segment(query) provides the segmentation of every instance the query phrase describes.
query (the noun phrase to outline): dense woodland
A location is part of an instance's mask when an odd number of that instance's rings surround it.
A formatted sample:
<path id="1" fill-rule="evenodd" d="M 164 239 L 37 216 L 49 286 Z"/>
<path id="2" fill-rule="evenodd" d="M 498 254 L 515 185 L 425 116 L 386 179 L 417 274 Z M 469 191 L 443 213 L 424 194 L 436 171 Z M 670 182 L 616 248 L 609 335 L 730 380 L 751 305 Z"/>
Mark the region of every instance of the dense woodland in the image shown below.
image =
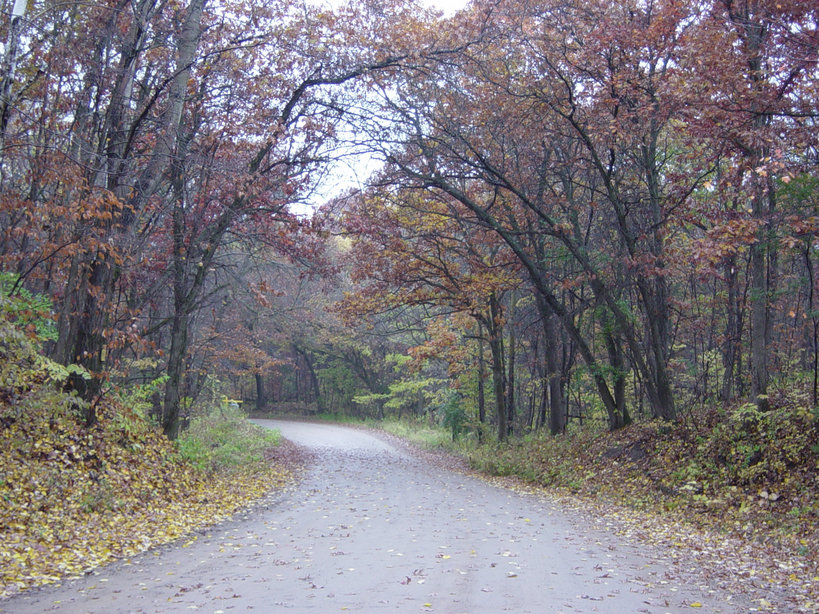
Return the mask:
<path id="1" fill-rule="evenodd" d="M 400 0 L 362 0 L 335 9 L 278 0 L 108 0 L 83 3 L 3 0 L 0 82 L 0 259 L 4 360 L 15 361 L 9 330 L 26 330 L 53 364 L 65 365 L 85 425 L 94 425 L 100 400 L 125 387 L 151 387 L 154 418 L 172 439 L 207 395 L 226 394 L 252 407 L 377 417 L 418 416 L 497 439 L 542 428 L 556 435 L 585 424 L 614 429 L 642 419 L 693 420 L 703 407 L 744 407 L 747 412 L 817 405 L 819 324 L 816 259 L 819 254 L 819 17 L 815 0 L 475 0 L 449 19 Z"/>

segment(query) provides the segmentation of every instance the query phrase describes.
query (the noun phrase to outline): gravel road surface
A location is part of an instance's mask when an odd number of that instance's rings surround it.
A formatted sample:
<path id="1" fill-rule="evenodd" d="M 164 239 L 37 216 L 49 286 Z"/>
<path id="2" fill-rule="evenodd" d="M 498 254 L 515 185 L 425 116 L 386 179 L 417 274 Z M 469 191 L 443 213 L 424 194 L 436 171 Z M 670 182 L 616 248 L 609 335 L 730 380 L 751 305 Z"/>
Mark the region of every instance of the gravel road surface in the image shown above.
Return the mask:
<path id="1" fill-rule="evenodd" d="M 296 488 L 276 494 L 252 509 L 191 539 L 103 568 L 86 577 L 0 601 L 0 613 L 19 614 L 50 612 L 79 613 L 266 612 L 382 612 L 464 614 L 512 612 L 541 614 L 593 612 L 613 613 L 748 612 L 748 608 L 700 581 L 681 582 L 675 571 L 664 566 L 664 554 L 596 528 L 548 499 L 501 488 L 427 460 L 364 430 L 326 424 L 257 420 L 263 426 L 279 429 L 286 438 L 311 450 L 314 459 Z"/>

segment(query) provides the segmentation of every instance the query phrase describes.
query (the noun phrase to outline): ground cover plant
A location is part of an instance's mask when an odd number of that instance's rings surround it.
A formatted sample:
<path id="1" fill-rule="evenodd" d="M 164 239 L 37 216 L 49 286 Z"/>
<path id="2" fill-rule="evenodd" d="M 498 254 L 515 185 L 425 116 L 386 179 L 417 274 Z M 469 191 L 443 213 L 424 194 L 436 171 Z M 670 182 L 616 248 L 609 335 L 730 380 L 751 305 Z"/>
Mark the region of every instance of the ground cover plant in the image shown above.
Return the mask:
<path id="1" fill-rule="evenodd" d="M 238 410 L 222 407 L 196 419 L 177 445 L 166 438 L 146 417 L 140 395 L 112 395 L 97 407 L 98 422 L 90 427 L 78 419 L 80 399 L 61 390 L 68 372 L 39 355 L 39 341 L 4 318 L 0 322 L 0 477 L 0 596 L 6 596 L 22 589 L 78 575 L 104 563 L 179 539 L 195 530 L 223 520 L 273 488 L 281 487 L 292 478 L 291 469 L 277 455 L 278 436 L 248 423 Z"/>
<path id="2" fill-rule="evenodd" d="M 5 451 L 0 464 L 0 596 L 6 596 L 24 588 L 57 581 L 65 577 L 79 575 L 102 564 L 170 542 L 225 519 L 274 488 L 281 488 L 293 477 L 289 466 L 275 458 L 274 441 L 267 433 L 255 433 L 241 416 L 207 416 L 178 448 L 147 422 L 133 431 L 135 417 L 127 431 L 113 408 L 106 408 L 94 429 L 84 429 L 72 415 L 44 408 L 12 422 L 4 410 L 0 445 Z M 212 446 L 212 441 L 237 426 L 239 434 Z M 231 452 L 241 450 L 239 458 Z"/>

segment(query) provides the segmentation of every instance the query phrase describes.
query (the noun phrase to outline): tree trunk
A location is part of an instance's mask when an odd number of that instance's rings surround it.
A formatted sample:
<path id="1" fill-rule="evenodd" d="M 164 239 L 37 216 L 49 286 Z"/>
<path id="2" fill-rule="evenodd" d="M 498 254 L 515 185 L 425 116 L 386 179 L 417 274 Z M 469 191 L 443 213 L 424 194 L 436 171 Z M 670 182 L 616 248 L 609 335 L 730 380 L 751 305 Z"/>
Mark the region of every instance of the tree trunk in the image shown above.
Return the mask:
<path id="1" fill-rule="evenodd" d="M 261 373 L 254 373 L 255 384 L 256 388 L 256 410 L 261 411 L 266 407 L 267 401 L 264 388 L 264 384 L 263 377 Z"/>
<path id="2" fill-rule="evenodd" d="M 551 435 L 555 435 L 565 432 L 566 420 L 563 398 L 564 394 L 563 380 L 558 352 L 559 345 L 557 332 L 553 315 L 542 315 L 545 339 L 544 346 L 547 372 L 544 384 L 544 397 L 547 387 L 549 402 L 549 427 Z"/>
<path id="3" fill-rule="evenodd" d="M 169 351 L 166 372 L 168 379 L 165 386 L 165 394 L 163 404 L 162 426 L 165 434 L 169 439 L 174 440 L 178 437 L 180 424 L 179 422 L 181 403 L 180 393 L 188 340 L 188 316 L 182 308 L 178 308 L 174 316 L 171 331 L 171 346 Z"/>
<path id="4" fill-rule="evenodd" d="M 757 187 L 757 192 L 752 202 L 752 215 L 761 222 L 762 226 L 758 232 L 758 240 L 750 246 L 750 263 L 751 283 L 750 292 L 751 314 L 751 354 L 750 358 L 751 380 L 751 400 L 756 403 L 759 411 L 767 411 L 770 407 L 768 396 L 768 388 L 769 374 L 768 367 L 770 331 L 769 294 L 767 268 L 768 227 L 766 219 L 763 194 L 761 192 L 761 187 Z"/>
<path id="5" fill-rule="evenodd" d="M 84 298 L 79 317 L 75 316 L 76 330 L 69 354 L 69 362 L 77 362 L 87 369 L 92 377 L 87 380 L 75 374 L 71 375 L 70 382 L 73 389 L 77 391 L 78 395 L 88 402 L 84 411 L 84 422 L 89 426 L 96 422 L 95 402 L 102 390 L 103 382 L 103 356 L 105 341 L 102 333 L 108 319 L 108 311 L 107 298 L 110 294 L 111 271 L 107 261 L 96 260 L 91 266 L 91 271 L 87 278 L 87 289 L 81 294 Z"/>
<path id="6" fill-rule="evenodd" d="M 508 435 L 506 399 L 503 339 L 503 328 L 500 321 L 501 317 L 499 301 L 494 293 L 490 295 L 489 303 L 490 311 L 487 326 L 491 356 L 491 368 L 493 380 L 493 391 L 495 396 L 498 434 L 498 441 L 506 441 Z"/>
<path id="7" fill-rule="evenodd" d="M 321 403 L 321 392 L 318 378 L 308 352 L 303 348 L 296 344 L 293 344 L 293 348 L 296 353 L 301 356 L 308 370 L 312 392 L 316 403 L 317 409 L 322 410 Z"/>
<path id="8" fill-rule="evenodd" d="M 478 217 L 480 221 L 499 235 L 514 253 L 527 272 L 534 287 L 539 309 L 557 317 L 567 333 L 574 342 L 583 360 L 588 367 L 608 416 L 610 429 L 615 429 L 623 426 L 622 419 L 610 390 L 593 353 L 575 324 L 573 316 L 561 304 L 551 290 L 544 271 L 538 262 L 530 256 L 516 236 L 505 227 L 475 200 L 440 176 L 434 175 L 423 177 L 428 181 L 466 206 Z M 401 168 L 415 177 L 415 173 L 406 167 Z"/>
<path id="9" fill-rule="evenodd" d="M 812 393 L 812 403 L 815 408 L 818 401 L 817 394 L 819 391 L 819 318 L 815 306 L 815 278 L 814 269 L 811 256 L 811 242 L 807 241 L 805 248 L 805 261 L 808 274 L 809 287 L 808 292 L 808 310 L 812 324 L 812 337 L 810 344 L 813 354 L 812 368 L 813 372 Z"/>
<path id="10" fill-rule="evenodd" d="M 507 413 L 505 405 L 506 396 L 505 391 L 505 382 L 504 369 L 502 359 L 502 345 L 499 341 L 490 339 L 489 343 L 492 355 L 491 367 L 493 380 L 493 390 L 496 403 L 496 410 L 498 422 L 498 439 L 502 442 L 506 440 L 508 435 L 507 422 Z"/>
<path id="11" fill-rule="evenodd" d="M 201 20 L 205 0 L 192 0 L 179 38 L 178 47 L 177 73 L 169 90 L 170 120 L 164 139 L 175 155 L 171 156 L 171 179 L 173 195 L 173 264 L 174 313 L 167 369 L 169 378 L 166 383 L 163 416 L 163 430 L 170 440 L 176 439 L 179 431 L 180 393 L 179 389 L 184 368 L 188 344 L 188 328 L 191 308 L 202 287 L 209 262 L 200 261 L 198 269 L 189 281 L 186 268 L 195 264 L 189 261 L 189 250 L 185 243 L 185 212 L 186 206 L 184 161 L 187 145 L 182 134 L 182 116 L 189 77 L 202 32 Z"/>
<path id="12" fill-rule="evenodd" d="M 657 393 L 657 404 L 653 406 L 654 416 L 667 420 L 676 420 L 676 412 L 673 391 L 668 371 L 671 346 L 671 313 L 667 277 L 663 274 L 665 270 L 664 255 L 664 235 L 663 231 L 665 214 L 662 205 L 661 172 L 658 160 L 657 142 L 661 131 L 660 125 L 656 119 L 650 121 L 651 128 L 642 146 L 643 168 L 645 173 L 653 232 L 650 239 L 649 250 L 655 261 L 649 276 L 640 286 L 648 324 L 648 336 L 650 347 L 649 361 Z M 625 375 L 621 374 L 619 385 L 625 386 Z M 625 424 L 631 421 L 625 410 L 623 414 Z M 618 355 L 616 361 L 622 365 L 622 358 Z"/>
<path id="13" fill-rule="evenodd" d="M 184 172 L 182 160 L 177 156 L 172 164 L 172 179 L 174 202 L 172 217 L 172 230 L 173 304 L 174 312 L 171 331 L 171 344 L 168 356 L 167 369 L 168 380 L 166 381 L 163 414 L 163 430 L 170 440 L 175 440 L 179 433 L 180 389 L 188 343 L 189 307 L 189 298 L 195 290 L 189 287 L 186 271 L 188 256 L 184 238 L 185 216 Z"/>
<path id="14" fill-rule="evenodd" d="M 478 392 L 478 419 L 479 423 L 478 432 L 478 441 L 483 442 L 483 430 L 486 420 L 485 385 L 485 380 L 486 372 L 484 350 L 483 327 L 480 321 L 478 321 L 478 334 L 477 338 L 478 344 L 478 380 L 477 384 Z"/>
<path id="15" fill-rule="evenodd" d="M 0 83 L 0 154 L 4 153 L 7 127 L 10 119 L 12 105 L 12 88 L 16 73 L 19 45 L 23 20 L 27 6 L 27 0 L 15 0 L 12 11 L 2 69 L 2 83 Z"/>
<path id="16" fill-rule="evenodd" d="M 616 337 L 616 332 L 614 328 L 614 320 L 607 311 L 603 316 L 603 335 L 612 372 L 612 378 L 614 382 L 614 395 L 615 403 L 622 421 L 622 426 L 630 424 L 631 420 L 627 406 L 625 397 L 626 371 L 621 348 Z"/>
<path id="17" fill-rule="evenodd" d="M 726 280 L 728 295 L 726 309 L 725 350 L 722 354 L 723 372 L 720 400 L 724 403 L 732 400 L 734 395 L 733 386 L 736 367 L 737 354 L 739 347 L 739 338 L 737 306 L 737 279 L 736 260 L 732 257 L 726 264 Z"/>
<path id="18" fill-rule="evenodd" d="M 751 216 L 759 225 L 755 242 L 750 247 L 751 353 L 750 357 L 751 399 L 760 411 L 767 411 L 770 407 L 768 396 L 769 366 L 769 351 L 771 335 L 770 308 L 771 291 L 768 266 L 768 255 L 771 248 L 771 221 L 768 216 L 774 209 L 774 189 L 772 175 L 761 177 L 757 169 L 770 154 L 770 149 L 763 139 L 746 149 L 744 154 L 749 166 L 751 189 Z M 755 92 L 763 92 L 768 68 L 762 56 L 764 46 L 769 32 L 763 17 L 753 14 L 753 5 L 741 3 L 735 6 L 726 4 L 731 19 L 738 30 L 747 54 L 747 81 Z M 771 115 L 762 107 L 767 104 L 761 98 L 752 100 L 749 111 L 753 114 L 753 127 L 756 137 L 770 124 Z"/>
<path id="19" fill-rule="evenodd" d="M 516 358 L 515 306 L 515 292 L 511 291 L 509 297 L 509 321 L 508 325 L 509 333 L 509 338 L 508 361 L 507 370 L 508 374 L 506 383 L 507 401 L 507 435 L 511 436 L 514 432 L 514 426 L 516 415 L 515 380 Z"/>

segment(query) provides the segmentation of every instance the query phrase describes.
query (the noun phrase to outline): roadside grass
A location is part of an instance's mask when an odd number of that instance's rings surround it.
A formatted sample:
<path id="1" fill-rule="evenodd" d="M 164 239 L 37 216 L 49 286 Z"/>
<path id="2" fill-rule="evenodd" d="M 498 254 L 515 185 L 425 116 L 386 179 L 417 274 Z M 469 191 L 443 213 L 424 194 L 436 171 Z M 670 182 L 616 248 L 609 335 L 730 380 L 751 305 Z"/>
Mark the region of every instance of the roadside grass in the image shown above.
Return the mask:
<path id="1" fill-rule="evenodd" d="M 429 449 L 442 449 L 454 451 L 459 448 L 453 444 L 449 430 L 439 426 L 430 426 L 427 420 L 417 420 L 413 421 L 388 418 L 379 424 L 380 429 Z"/>
<path id="2" fill-rule="evenodd" d="M 500 446 L 495 443 L 459 448 L 473 468 L 491 475 L 514 476 L 535 485 L 561 489 L 584 496 L 609 498 L 633 508 L 683 515 L 691 522 L 718 527 L 723 532 L 751 536 L 763 531 L 801 540 L 815 540 L 819 531 L 819 412 L 796 406 L 783 406 L 763 414 L 746 405 L 726 410 L 701 411 L 684 423 L 642 422 L 615 432 L 580 430 L 558 438 L 541 433 L 529 435 Z"/>
<path id="3" fill-rule="evenodd" d="M 189 428 L 180 434 L 177 444 L 181 457 L 198 470 L 211 472 L 244 470 L 247 466 L 256 466 L 264 461 L 266 451 L 281 444 L 280 432 L 263 428 L 248 421 L 244 413 L 239 409 L 228 405 L 213 409 L 208 414 L 192 418 Z"/>
<path id="4" fill-rule="evenodd" d="M 358 426 L 385 431 L 419 446 L 429 449 L 443 449 L 451 451 L 456 451 L 462 449 L 458 443 L 453 443 L 449 430 L 435 423 L 430 424 L 429 420 L 404 417 L 387 417 L 382 420 L 330 413 L 315 414 L 313 419 L 340 424 Z"/>

